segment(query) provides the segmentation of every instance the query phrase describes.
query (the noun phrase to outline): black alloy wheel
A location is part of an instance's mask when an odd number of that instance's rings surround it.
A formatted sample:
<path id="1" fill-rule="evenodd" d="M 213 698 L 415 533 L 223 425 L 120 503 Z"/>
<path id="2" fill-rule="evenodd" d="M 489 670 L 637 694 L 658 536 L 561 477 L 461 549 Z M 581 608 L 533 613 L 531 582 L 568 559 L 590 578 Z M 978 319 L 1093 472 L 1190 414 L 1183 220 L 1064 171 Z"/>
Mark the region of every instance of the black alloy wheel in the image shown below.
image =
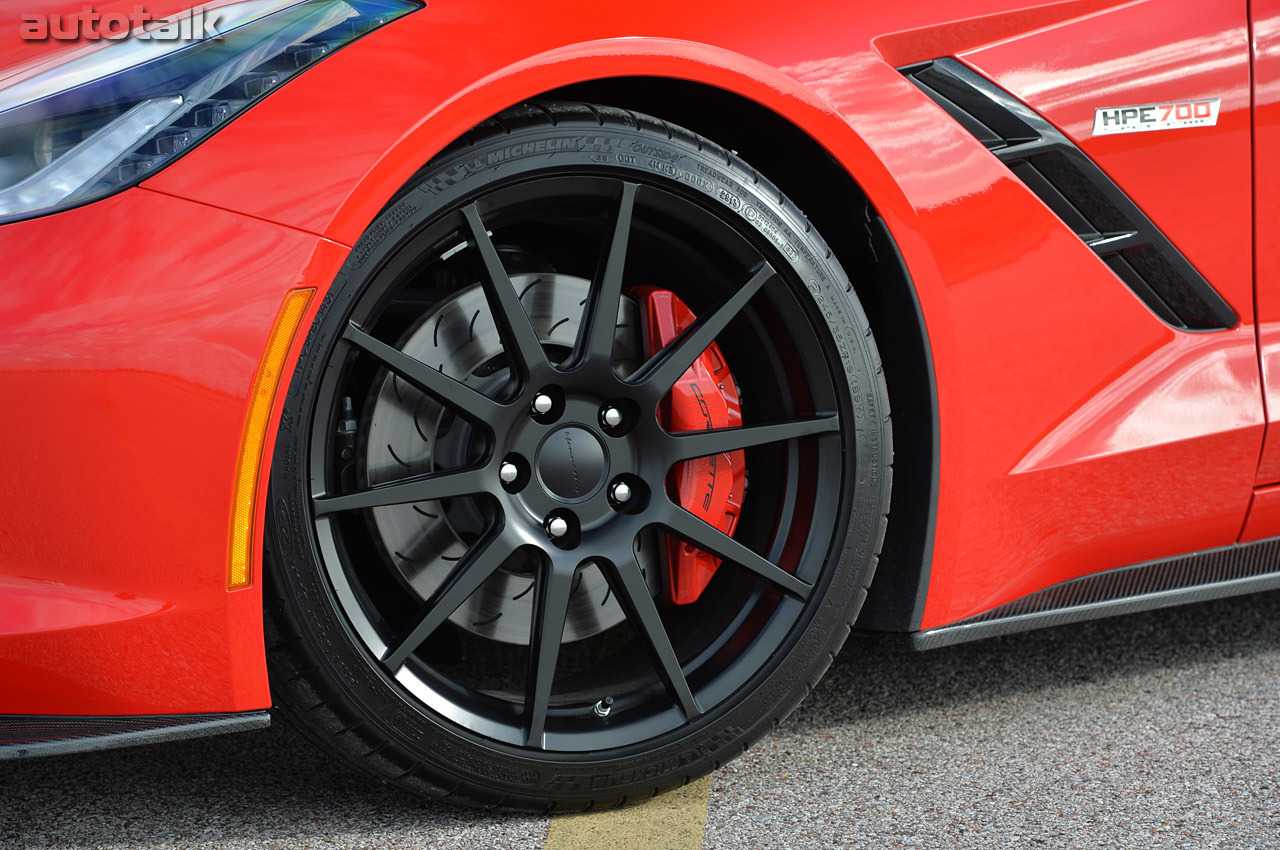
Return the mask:
<path id="1" fill-rule="evenodd" d="M 598 107 L 554 103 L 513 109 L 436 158 L 380 215 L 353 250 L 311 329 L 289 391 L 272 473 L 266 546 L 269 662 L 278 703 L 318 740 L 386 780 L 425 794 L 511 808 L 584 808 L 641 799 L 704 774 L 743 750 L 798 704 L 841 646 L 871 581 L 887 518 L 891 452 L 887 395 L 865 318 L 840 267 L 797 210 L 745 165 L 707 141 L 648 118 Z M 672 433 L 663 412 L 673 386 L 714 342 L 722 353 L 741 404 L 742 427 Z M 672 477 L 679 463 L 731 452 L 745 458 L 748 485 L 733 535 L 691 514 Z M 697 318 L 665 347 L 648 351 L 636 286 L 669 289 Z M 722 561 L 696 602 L 675 605 L 667 584 L 668 539 Z"/>

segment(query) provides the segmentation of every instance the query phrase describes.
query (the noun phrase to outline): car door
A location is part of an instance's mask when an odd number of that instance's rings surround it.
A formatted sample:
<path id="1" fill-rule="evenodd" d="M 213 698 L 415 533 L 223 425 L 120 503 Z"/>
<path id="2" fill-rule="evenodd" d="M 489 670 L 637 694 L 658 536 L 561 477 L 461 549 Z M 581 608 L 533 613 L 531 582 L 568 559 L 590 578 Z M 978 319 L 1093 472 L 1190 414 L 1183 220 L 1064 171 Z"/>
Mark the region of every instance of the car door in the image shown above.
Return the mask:
<path id="1" fill-rule="evenodd" d="M 1256 305 L 1261 368 L 1268 416 L 1267 433 L 1256 482 L 1260 486 L 1277 484 L 1280 480 L 1280 429 L 1274 424 L 1280 417 L 1280 243 L 1280 160 L 1274 154 L 1280 147 L 1280 0 L 1255 0 L 1252 4 L 1253 90 L 1255 122 L 1254 157 L 1256 264 Z"/>

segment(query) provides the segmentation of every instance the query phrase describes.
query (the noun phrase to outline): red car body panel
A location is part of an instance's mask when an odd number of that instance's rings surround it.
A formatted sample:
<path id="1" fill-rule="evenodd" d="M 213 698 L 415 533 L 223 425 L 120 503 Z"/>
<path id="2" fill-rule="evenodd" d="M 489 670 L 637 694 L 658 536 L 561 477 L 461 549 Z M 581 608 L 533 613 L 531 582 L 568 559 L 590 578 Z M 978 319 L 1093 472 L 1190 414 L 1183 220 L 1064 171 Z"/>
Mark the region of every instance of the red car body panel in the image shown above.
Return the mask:
<path id="1" fill-rule="evenodd" d="M 999 356 L 1013 357 L 1040 349 L 1046 356 L 1023 362 L 1025 383 L 1010 385 L 1008 373 L 987 376 L 978 350 L 960 359 L 973 365 L 971 378 L 939 384 L 966 387 L 974 401 L 1003 396 L 1018 406 L 1017 422 L 1004 405 L 986 405 L 988 422 L 974 433 L 996 436 L 982 442 L 988 456 L 964 489 L 969 501 L 995 508 L 962 518 L 973 541 L 961 551 L 987 553 L 981 557 L 955 557 L 953 570 L 936 557 L 924 627 L 949 623 L 1052 584 L 1104 569 L 1236 542 L 1255 474 L 1263 420 L 1253 342 L 1250 77 L 1247 4 L 1162 2 L 1129 5 L 959 55 L 964 61 L 1035 108 L 1076 143 L 1129 195 L 1228 301 L 1242 321 L 1235 332 L 1196 335 L 1177 332 L 1128 361 L 1116 341 L 1136 342 L 1135 332 L 1080 315 L 1075 328 L 1052 320 L 1018 322 L 1027 337 L 1015 343 L 1002 331 Z M 1092 137 L 1095 108 L 1221 97 L 1218 125 L 1201 133 L 1164 132 Z M 1053 289 L 1088 313 L 1102 309 L 1077 293 L 1069 276 L 1031 274 L 1022 284 Z M 1052 324 L 1065 332 L 1057 358 L 1032 340 Z M 1115 372 L 1084 370 L 1083 349 L 1101 346 Z M 985 416 L 977 404 L 958 415 L 971 425 Z M 1039 310 L 1053 310 L 1058 299 L 1040 292 Z M 971 333 L 966 339 L 976 348 L 984 339 Z M 993 475 L 1005 463 L 1011 474 Z M 1036 434 L 1028 419 L 1046 430 Z"/>
<path id="2" fill-rule="evenodd" d="M 9 284 L 0 297 L 0 391 L 16 403 L 3 428 L 14 455 L 0 486 L 6 532 L 0 539 L 0 704 L 2 713 L 118 715 L 238 711 L 270 705 L 262 651 L 261 590 L 226 591 L 226 556 L 231 488 L 248 392 L 268 333 L 288 287 L 330 282 L 346 251 L 310 234 L 140 189 L 74 210 L 0 229 L 0 250 Z"/>
<path id="3" fill-rule="evenodd" d="M 261 587 L 225 591 L 226 539 L 237 448 L 253 376 L 276 311 L 291 286 L 327 287 L 343 258 L 383 205 L 426 161 L 470 128 L 514 103 L 578 81 L 635 76 L 674 77 L 730 91 L 771 109 L 817 141 L 859 183 L 896 239 L 921 304 L 937 376 L 941 467 L 932 563 L 921 629 L 953 623 L 1063 580 L 1129 564 L 1232 543 L 1241 537 L 1255 484 L 1280 480 L 1262 453 L 1265 418 L 1258 340 L 1270 399 L 1279 399 L 1280 293 L 1258 291 L 1259 335 L 1254 328 L 1251 96 L 1259 103 L 1258 141 L 1280 132 L 1274 86 L 1251 89 L 1248 10 L 1244 0 L 1209 4 L 1188 0 L 854 4 L 830 0 L 793 7 L 749 1 L 731 9 L 670 2 L 582 11 L 581 4 L 437 1 L 321 61 L 139 188 L 79 209 L 0 227 L 0 250 L 10 282 L 0 299 L 0 389 L 22 402 L 6 430 L 24 460 L 0 481 L 6 533 L 0 545 L 0 643 L 0 713 L 133 714 L 244 710 L 270 704 L 262 662 Z M 1161 322 L 1023 183 L 895 69 L 899 66 L 954 55 L 1035 108 L 1074 141 L 1127 192 L 1235 309 L 1241 323 L 1230 331 L 1185 334 Z M 1217 127 L 1092 138 L 1093 109 L 1201 97 L 1222 98 Z M 1259 80 L 1276 80 L 1278 13 L 1275 3 L 1256 3 Z M 1258 166 L 1258 231 L 1280 211 Z M 1258 240 L 1258 273 L 1280 260 L 1273 237 Z"/>

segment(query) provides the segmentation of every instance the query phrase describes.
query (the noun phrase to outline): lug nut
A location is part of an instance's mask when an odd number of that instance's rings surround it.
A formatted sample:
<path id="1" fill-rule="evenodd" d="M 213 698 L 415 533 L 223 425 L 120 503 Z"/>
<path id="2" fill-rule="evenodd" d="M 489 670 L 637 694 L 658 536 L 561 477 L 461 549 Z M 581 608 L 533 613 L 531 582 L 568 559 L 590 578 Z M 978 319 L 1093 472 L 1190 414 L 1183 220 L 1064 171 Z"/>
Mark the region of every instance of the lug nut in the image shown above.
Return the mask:
<path id="1" fill-rule="evenodd" d="M 623 420 L 623 413 L 615 407 L 605 407 L 601 413 L 601 420 L 605 426 L 612 428 L 619 426 Z"/>
<path id="2" fill-rule="evenodd" d="M 533 400 L 531 406 L 532 411 L 537 415 L 545 415 L 551 412 L 554 405 L 553 399 L 548 395 L 544 393 L 539 393 Z"/>
<path id="3" fill-rule="evenodd" d="M 551 538 L 556 539 L 564 537 L 569 531 L 569 526 L 567 521 L 561 517 L 551 517 L 546 520 L 545 525 L 546 532 Z"/>
<path id="4" fill-rule="evenodd" d="M 616 482 L 612 488 L 610 494 L 614 502 L 621 504 L 629 501 L 633 495 L 631 487 L 626 482 Z"/>
<path id="5" fill-rule="evenodd" d="M 499 477 L 502 482 L 509 484 L 515 482 L 519 475 L 518 467 L 513 463 L 508 461 L 501 464 L 499 472 Z"/>

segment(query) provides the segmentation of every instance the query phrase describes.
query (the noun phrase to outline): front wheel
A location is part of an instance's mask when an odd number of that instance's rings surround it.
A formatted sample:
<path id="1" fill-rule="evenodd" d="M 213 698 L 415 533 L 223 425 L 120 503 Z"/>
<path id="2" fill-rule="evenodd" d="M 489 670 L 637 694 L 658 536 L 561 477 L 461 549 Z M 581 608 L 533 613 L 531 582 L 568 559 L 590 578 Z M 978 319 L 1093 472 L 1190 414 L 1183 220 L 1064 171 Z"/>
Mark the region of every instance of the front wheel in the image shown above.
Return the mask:
<path id="1" fill-rule="evenodd" d="M 642 799 L 705 774 L 741 752 L 794 708 L 826 669 L 847 636 L 874 571 L 889 508 L 891 445 L 886 392 L 869 326 L 845 274 L 797 209 L 741 161 L 705 140 L 650 118 L 600 107 L 555 103 L 511 109 L 441 155 L 386 208 L 355 246 L 314 322 L 288 393 L 272 471 L 266 535 L 269 663 L 278 704 L 323 744 L 387 781 L 433 796 L 523 809 L 578 809 Z"/>

